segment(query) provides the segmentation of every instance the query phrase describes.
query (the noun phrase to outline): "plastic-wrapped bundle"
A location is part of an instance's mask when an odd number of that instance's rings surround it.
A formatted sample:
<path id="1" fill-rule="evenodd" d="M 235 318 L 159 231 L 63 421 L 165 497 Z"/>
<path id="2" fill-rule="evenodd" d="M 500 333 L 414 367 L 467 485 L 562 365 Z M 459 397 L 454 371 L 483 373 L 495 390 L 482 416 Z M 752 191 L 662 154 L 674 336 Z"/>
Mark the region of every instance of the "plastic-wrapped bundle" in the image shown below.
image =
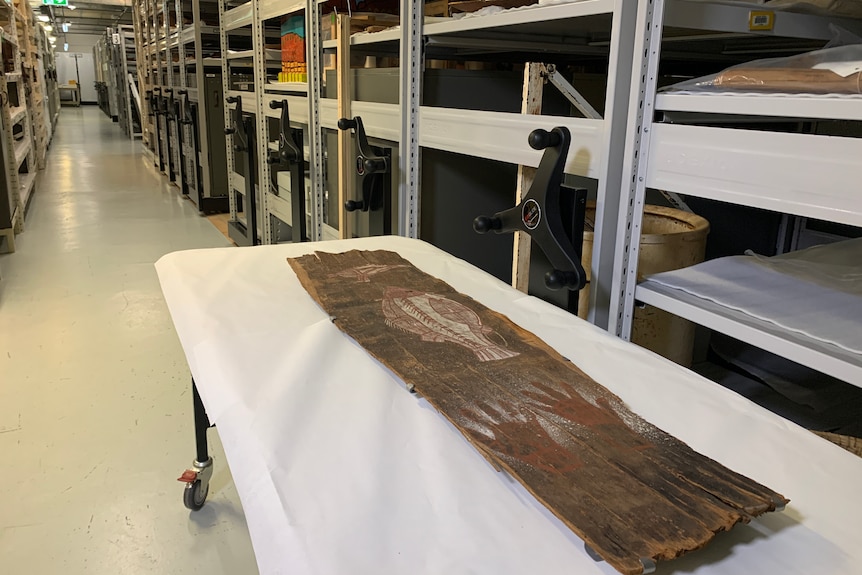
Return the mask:
<path id="1" fill-rule="evenodd" d="M 753 5 L 763 9 L 808 13 L 835 17 L 862 18 L 862 3 L 858 0 L 735 0 L 737 1 Z M 715 0 L 695 0 L 709 2 Z"/>
<path id="2" fill-rule="evenodd" d="M 796 11 L 854 18 L 862 18 L 862 4 L 857 0 L 769 0 L 763 4 L 766 8 L 775 9 L 787 9 Z"/>
<path id="3" fill-rule="evenodd" d="M 675 91 L 709 91 L 713 92 L 734 91 L 828 94 L 862 94 L 862 44 L 823 49 L 791 57 L 758 60 L 732 67 L 719 73 L 680 83 L 668 88 Z"/>

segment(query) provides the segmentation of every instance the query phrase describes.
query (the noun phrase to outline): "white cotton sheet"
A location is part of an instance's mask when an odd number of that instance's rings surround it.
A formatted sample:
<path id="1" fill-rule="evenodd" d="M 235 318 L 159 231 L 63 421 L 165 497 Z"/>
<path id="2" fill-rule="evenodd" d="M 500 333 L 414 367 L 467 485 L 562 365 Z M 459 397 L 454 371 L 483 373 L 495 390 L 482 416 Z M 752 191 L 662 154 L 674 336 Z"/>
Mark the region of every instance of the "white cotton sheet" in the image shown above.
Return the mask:
<path id="1" fill-rule="evenodd" d="M 390 249 L 536 334 L 622 398 L 636 412 L 712 458 L 790 497 L 789 508 L 723 534 L 706 548 L 660 568 L 660 572 L 732 575 L 757 573 L 857 575 L 862 564 L 862 460 L 661 357 L 623 341 L 538 299 L 526 296 L 468 264 L 419 241 L 387 237 L 318 243 L 186 251 L 164 256 L 156 266 L 175 325 L 210 418 L 216 423 L 244 509 L 261 573 L 298 575 L 609 574 L 616 571 L 587 557 L 582 542 L 510 477 L 493 469 L 447 421 L 334 326 L 303 289 L 285 259 L 318 250 Z"/>

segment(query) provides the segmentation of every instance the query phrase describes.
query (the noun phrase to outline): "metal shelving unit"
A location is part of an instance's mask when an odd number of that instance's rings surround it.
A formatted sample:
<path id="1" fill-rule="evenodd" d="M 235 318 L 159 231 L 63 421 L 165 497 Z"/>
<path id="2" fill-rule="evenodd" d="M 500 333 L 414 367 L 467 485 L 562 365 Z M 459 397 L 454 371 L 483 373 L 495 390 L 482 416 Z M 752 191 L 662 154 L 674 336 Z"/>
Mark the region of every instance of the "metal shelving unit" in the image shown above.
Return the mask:
<path id="1" fill-rule="evenodd" d="M 3 0 L 0 4 L 0 42 L 4 56 L 3 73 L 0 77 L 0 91 L 5 95 L 0 106 L 2 129 L 0 141 L 4 163 L 2 184 L 4 200 L 0 206 L 0 249 L 11 253 L 15 248 L 14 235 L 23 231 L 26 213 L 35 190 L 37 145 L 47 146 L 47 138 L 36 140 L 33 136 L 34 125 L 31 110 L 39 114 L 42 110 L 42 101 L 39 99 L 39 109 L 33 109 L 34 94 L 32 88 L 38 81 L 35 77 L 38 52 L 30 46 L 31 32 L 28 26 L 35 26 L 34 20 L 26 20 L 27 14 L 10 2 Z M 22 50 L 22 46 L 29 51 L 25 54 Z M 36 33 L 33 29 L 33 40 Z M 28 86 L 31 93 L 28 97 Z"/>
<path id="2" fill-rule="evenodd" d="M 412 12 L 412 3 L 402 3 L 400 28 L 352 35 L 348 44 L 352 53 L 368 56 L 400 56 L 399 98 L 393 103 L 351 100 L 350 115 L 362 117 L 368 137 L 390 143 L 400 159 L 397 200 L 398 223 L 394 233 L 430 239 L 427 219 L 421 215 L 428 198 L 445 195 L 446 189 L 435 189 L 422 175 L 423 151 L 444 152 L 469 162 L 468 157 L 488 160 L 487 166 L 537 166 L 543 153 L 528 146 L 527 137 L 534 129 L 569 128 L 573 142 L 564 172 L 592 189 L 598 201 L 595 229 L 590 316 L 598 325 L 606 325 L 609 294 L 617 231 L 618 190 L 622 185 L 622 160 L 624 152 L 636 11 L 635 3 L 610 0 L 589 0 L 555 5 L 536 5 L 479 17 L 456 19 L 422 18 Z M 502 111 L 495 105 L 460 105 L 451 101 L 432 102 L 430 97 L 421 100 L 425 83 L 436 81 L 435 72 L 420 62 L 480 60 L 487 62 L 591 63 L 607 83 L 595 104 L 604 111 L 601 117 L 585 117 L 571 108 L 560 107 L 537 115 L 518 112 L 522 86 L 516 86 L 514 110 Z M 339 116 L 334 100 L 320 100 L 319 110 L 323 129 L 334 130 Z M 466 241 L 477 245 L 471 256 L 481 266 L 483 239 L 473 238 L 467 222 Z M 529 251 L 513 249 L 516 270 L 526 270 Z M 329 222 L 323 225 L 323 237 L 344 236 L 345 230 L 334 230 Z M 526 290 L 526 271 L 513 272 L 513 282 Z M 330 40 L 322 44 L 330 52 L 338 42 Z M 511 201 L 514 205 L 516 181 L 511 182 Z"/>
<path id="3" fill-rule="evenodd" d="M 350 116 L 361 116 L 370 139 L 391 149 L 399 168 L 393 179 L 394 233 L 423 238 L 423 201 L 438 192 L 423 183 L 423 155 L 441 153 L 458 161 L 488 160 L 492 166 L 537 166 L 542 154 L 528 146 L 526 136 L 536 128 L 568 127 L 574 141 L 564 170 L 572 181 L 590 188 L 597 200 L 589 320 L 627 339 L 635 301 L 649 302 L 709 325 L 703 312 L 686 311 L 686 306 L 635 282 L 641 212 L 647 187 L 853 225 L 862 225 L 853 179 L 854 159 L 860 157 L 860 138 L 745 130 L 689 121 L 693 117 L 715 117 L 862 121 L 857 101 L 801 97 L 658 95 L 658 62 L 663 55 L 715 64 L 728 56 L 709 52 L 717 38 L 738 41 L 746 52 L 757 52 L 759 41 L 778 51 L 788 48 L 774 41 L 791 38 L 800 46 L 818 46 L 831 36 L 830 23 L 862 34 L 859 22 L 782 11 L 771 32 L 749 31 L 749 7 L 736 2 L 587 0 L 534 6 L 464 19 L 422 18 L 411 1 L 400 3 L 400 27 L 349 36 L 346 46 L 357 56 L 399 58 L 397 97 L 384 101 L 356 96 L 350 98 Z M 344 236 L 341 202 L 354 196 L 339 198 L 333 175 L 339 152 L 328 147 L 341 113 L 322 69 L 324 59 L 340 48 L 337 40 L 323 40 L 322 3 L 313 0 L 282 2 L 266 0 L 173 3 L 140 1 L 134 7 L 141 30 L 138 43 L 141 82 L 152 97 L 143 105 L 157 114 L 144 120 L 144 138 L 158 166 L 171 174 L 169 110 L 188 120 L 185 110 L 199 105 L 207 70 L 219 67 L 224 104 L 221 118 L 228 130 L 223 163 L 233 239 L 242 245 L 292 240 L 282 224 L 290 228 L 296 212 L 280 186 L 287 171 L 265 161 L 279 147 L 278 121 L 283 103 L 289 108 L 290 127 L 301 140 L 305 169 L 306 239 L 316 240 Z M 434 77 L 429 61 L 483 60 L 497 62 L 600 62 L 603 91 L 596 102 L 602 117 L 557 111 L 536 114 L 437 103 L 423 96 L 423 85 Z M 278 62 L 267 57 L 266 48 L 276 41 L 283 17 L 304 13 L 308 82 L 274 82 Z M 220 175 L 204 164 L 214 151 L 199 121 L 197 149 L 190 129 L 182 128 L 181 148 L 187 169 L 184 188 L 205 187 Z M 833 185 L 812 195 L 811 187 L 827 178 Z M 512 248 L 516 261 L 524 253 Z M 175 104 L 181 95 L 189 103 Z"/>
<path id="4" fill-rule="evenodd" d="M 133 27 L 121 25 L 108 30 L 102 40 L 107 58 L 107 66 L 103 73 L 110 92 L 109 101 L 112 107 L 111 117 L 119 123 L 122 130 L 132 139 L 142 136 L 141 109 L 141 102 L 137 64 L 137 54 L 135 34 Z"/>
<path id="5" fill-rule="evenodd" d="M 630 135 L 627 165 L 631 170 L 631 189 L 624 189 L 619 229 L 631 231 L 619 237 L 611 330 L 624 338 L 630 337 L 635 301 L 648 304 L 853 384 L 862 383 L 862 357 L 683 292 L 649 281 L 637 282 L 638 239 L 646 189 L 657 189 L 782 213 L 862 227 L 862 203 L 855 171 L 862 148 L 862 138 L 812 133 L 790 133 L 768 129 L 742 129 L 738 124 L 769 121 L 814 122 L 826 120 L 862 120 L 859 100 L 797 95 L 705 94 L 656 93 L 655 80 L 663 49 L 662 40 L 668 29 L 710 30 L 718 33 L 748 34 L 748 10 L 737 5 L 691 3 L 678 0 L 653 0 L 650 11 L 642 5 L 640 18 L 651 23 L 639 30 L 638 42 L 644 50 L 642 97 L 632 99 L 632 109 L 644 110 L 639 119 L 640 131 Z M 824 43 L 831 38 L 830 23 L 860 34 L 862 22 L 783 12 L 775 20 L 775 30 L 758 35 L 762 38 L 791 38 Z"/>
<path id="6" fill-rule="evenodd" d="M 137 72 L 143 120 L 143 141 L 155 164 L 203 212 L 222 212 L 228 209 L 225 172 L 225 159 L 220 72 L 221 68 L 217 3 L 212 0 L 142 0 L 134 4 L 135 32 L 134 40 L 137 52 Z"/>

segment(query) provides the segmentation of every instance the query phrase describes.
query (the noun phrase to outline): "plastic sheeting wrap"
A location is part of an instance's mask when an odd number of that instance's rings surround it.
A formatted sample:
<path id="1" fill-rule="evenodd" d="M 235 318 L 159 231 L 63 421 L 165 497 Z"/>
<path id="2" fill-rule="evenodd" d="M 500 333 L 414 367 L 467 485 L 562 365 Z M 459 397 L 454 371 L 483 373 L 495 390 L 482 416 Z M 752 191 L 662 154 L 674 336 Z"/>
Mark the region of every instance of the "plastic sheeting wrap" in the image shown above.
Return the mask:
<path id="1" fill-rule="evenodd" d="M 681 270 L 648 276 L 649 280 L 714 302 L 787 329 L 858 354 L 862 354 L 862 238 L 807 249 L 771 258 L 751 255 L 720 258 Z"/>
<path id="2" fill-rule="evenodd" d="M 862 94 L 862 45 L 852 45 L 819 50 L 791 57 L 762 59 L 731 67 L 719 73 L 680 83 L 667 88 L 668 91 L 703 92 L 719 92 L 731 90 L 754 92 L 801 93 L 818 94 Z"/>
<path id="3" fill-rule="evenodd" d="M 862 18 L 862 4 L 857 0 L 735 0 L 740 3 L 750 4 L 754 7 L 770 10 L 783 10 L 832 16 L 855 18 Z M 707 2 L 715 0 L 695 0 Z"/>
<path id="4" fill-rule="evenodd" d="M 386 237 L 320 243 L 188 251 L 167 255 L 156 264 L 162 287 L 195 380 L 212 421 L 216 422 L 244 508 L 261 573 L 301 574 L 598 574 L 616 571 L 587 557 L 580 540 L 506 474 L 495 471 L 452 426 L 338 329 L 304 291 L 285 260 L 317 250 L 388 249 L 534 333 L 628 403 L 631 409 L 707 456 L 791 497 L 791 506 L 717 538 L 710 546 L 667 565 L 675 572 L 730 575 L 743 573 L 858 574 L 862 559 L 859 537 L 862 532 L 862 460 L 665 359 L 618 339 L 557 308 L 519 292 L 470 265 L 417 240 Z"/>

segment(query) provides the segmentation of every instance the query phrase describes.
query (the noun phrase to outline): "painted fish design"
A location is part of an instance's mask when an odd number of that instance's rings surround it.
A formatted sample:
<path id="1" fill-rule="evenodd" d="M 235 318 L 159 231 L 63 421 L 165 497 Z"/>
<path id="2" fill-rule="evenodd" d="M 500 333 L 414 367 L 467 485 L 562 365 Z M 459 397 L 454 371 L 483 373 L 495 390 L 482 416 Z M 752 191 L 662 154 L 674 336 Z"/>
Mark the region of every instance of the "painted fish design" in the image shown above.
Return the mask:
<path id="1" fill-rule="evenodd" d="M 396 268 L 402 268 L 407 266 L 400 264 L 369 264 L 346 269 L 331 275 L 330 277 L 356 278 L 357 282 L 366 283 L 370 282 L 370 277 L 379 273 Z"/>
<path id="2" fill-rule="evenodd" d="M 482 325 L 480 318 L 473 310 L 459 303 L 439 295 L 415 291 L 397 287 L 388 287 L 385 292 L 382 305 L 386 325 L 407 332 L 419 335 L 422 341 L 435 342 L 452 342 L 468 349 L 482 362 L 506 359 L 520 355 L 489 340 L 486 334 L 493 332 L 491 328 Z"/>

